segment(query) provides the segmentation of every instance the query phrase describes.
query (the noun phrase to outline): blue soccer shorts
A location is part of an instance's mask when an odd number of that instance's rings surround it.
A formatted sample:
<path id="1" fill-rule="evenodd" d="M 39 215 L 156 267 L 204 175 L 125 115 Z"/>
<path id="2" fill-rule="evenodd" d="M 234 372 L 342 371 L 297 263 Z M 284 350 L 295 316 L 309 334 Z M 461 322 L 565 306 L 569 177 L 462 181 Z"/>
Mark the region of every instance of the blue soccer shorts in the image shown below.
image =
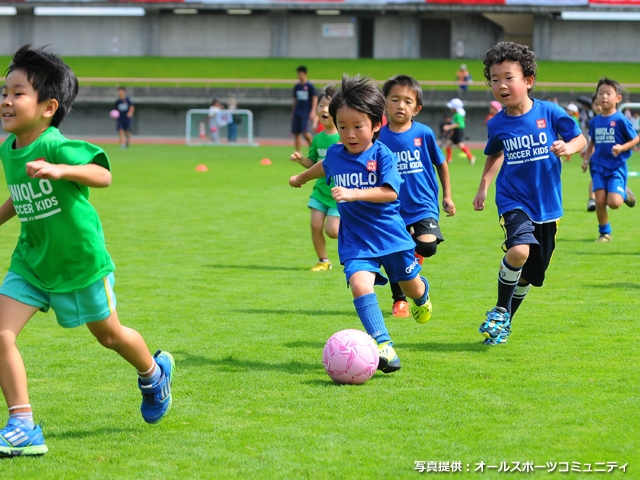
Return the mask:
<path id="1" fill-rule="evenodd" d="M 19 275 L 13 272 L 8 272 L 0 288 L 0 293 L 21 303 L 39 308 L 42 312 L 47 312 L 50 308 L 54 310 L 59 325 L 66 328 L 73 328 L 89 322 L 104 320 L 110 316 L 116 309 L 116 300 L 113 288 L 115 277 L 112 273 L 83 289 L 77 291 L 60 293 L 50 293 L 32 285 Z"/>
<path id="2" fill-rule="evenodd" d="M 592 169 L 590 173 L 593 181 L 593 191 L 604 189 L 607 193 L 616 193 L 622 196 L 623 199 L 626 198 L 626 193 L 627 175 L 626 162 L 624 163 L 625 168 L 621 168 L 613 170 L 602 170 L 598 169 L 596 170 Z"/>
<path id="3" fill-rule="evenodd" d="M 347 260 L 344 264 L 344 272 L 348 283 L 352 275 L 360 271 L 368 271 L 376 274 L 375 285 L 383 285 L 387 284 L 389 280 L 381 273 L 381 267 L 383 267 L 391 282 L 396 283 L 411 280 L 418 276 L 422 268 L 414 254 L 414 250 L 411 249 L 376 258 Z"/>

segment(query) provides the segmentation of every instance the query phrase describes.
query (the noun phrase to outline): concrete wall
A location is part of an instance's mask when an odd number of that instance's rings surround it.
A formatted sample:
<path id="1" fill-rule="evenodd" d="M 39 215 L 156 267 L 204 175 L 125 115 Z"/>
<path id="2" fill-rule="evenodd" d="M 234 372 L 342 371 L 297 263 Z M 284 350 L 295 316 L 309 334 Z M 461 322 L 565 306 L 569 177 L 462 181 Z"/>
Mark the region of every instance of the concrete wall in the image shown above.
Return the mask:
<path id="1" fill-rule="evenodd" d="M 619 21 L 614 22 L 600 21 L 566 21 L 546 16 L 536 16 L 534 24 L 534 49 L 539 59 L 548 60 L 589 61 L 614 61 L 635 62 L 640 61 L 640 23 L 631 21 L 627 22 Z"/>
<path id="2" fill-rule="evenodd" d="M 399 15 L 389 15 L 376 17 L 374 21 L 374 58 L 379 59 L 414 58 L 419 58 L 420 54 L 420 19 L 418 15 L 401 14 Z"/>

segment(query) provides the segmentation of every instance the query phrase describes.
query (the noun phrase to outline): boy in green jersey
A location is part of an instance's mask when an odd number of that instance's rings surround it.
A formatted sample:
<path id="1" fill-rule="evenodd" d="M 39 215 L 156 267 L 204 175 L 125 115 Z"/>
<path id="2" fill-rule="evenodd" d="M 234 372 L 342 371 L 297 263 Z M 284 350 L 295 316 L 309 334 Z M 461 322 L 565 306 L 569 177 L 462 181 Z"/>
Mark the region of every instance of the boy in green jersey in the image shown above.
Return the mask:
<path id="1" fill-rule="evenodd" d="M 170 354 L 158 351 L 152 358 L 142 336 L 136 331 L 120 324 L 113 289 L 115 268 L 107 251 L 99 216 L 88 201 L 89 187 L 104 188 L 111 184 L 110 160 L 101 148 L 82 141 L 68 140 L 57 129 L 70 110 L 78 90 L 78 82 L 70 68 L 58 57 L 48 52 L 25 45 L 17 51 L 6 73 L 1 102 L 2 126 L 10 135 L 0 147 L 0 152 L 10 196 L 0 207 L 0 225 L 17 215 L 21 223 L 21 230 L 8 272 L 0 287 L 0 385 L 10 413 L 7 426 L 0 430 L 0 456 L 41 455 L 47 452 L 41 426 L 34 424 L 27 386 L 25 366 L 16 345 L 16 337 L 36 312 L 54 309 L 59 325 L 69 328 L 84 324 L 102 345 L 117 352 L 137 370 L 139 387 L 143 396 L 141 414 L 147 423 L 159 423 L 171 405 L 171 383 L 174 371 L 174 361 Z"/>
<path id="2" fill-rule="evenodd" d="M 327 185 L 325 178 L 319 178 L 314 185 L 308 205 L 311 211 L 311 225 L 312 239 L 318 258 L 317 264 L 310 269 L 314 271 L 323 271 L 331 269 L 332 265 L 327 254 L 324 234 L 333 239 L 337 239 L 339 227 L 340 218 L 335 201 L 330 193 L 334 183 Z M 332 118 L 329 114 L 328 107 L 336 90 L 331 86 L 326 86 L 318 98 L 317 113 L 319 121 L 324 127 L 323 131 L 314 136 L 309 151 L 309 158 L 303 158 L 299 152 L 294 152 L 289 160 L 297 162 L 305 167 L 309 168 L 318 162 L 324 160 L 328 147 L 339 142 L 340 138 Z"/>
<path id="3" fill-rule="evenodd" d="M 457 98 L 452 99 L 446 106 L 452 111 L 452 119 L 451 123 L 442 127 L 443 132 L 452 132 L 446 143 L 446 162 L 451 164 L 452 158 L 452 145 L 457 145 L 466 155 L 470 164 L 473 165 L 476 160 L 469 149 L 464 143 L 464 135 L 466 124 L 465 120 L 466 112 L 463 107 L 463 101 Z"/>

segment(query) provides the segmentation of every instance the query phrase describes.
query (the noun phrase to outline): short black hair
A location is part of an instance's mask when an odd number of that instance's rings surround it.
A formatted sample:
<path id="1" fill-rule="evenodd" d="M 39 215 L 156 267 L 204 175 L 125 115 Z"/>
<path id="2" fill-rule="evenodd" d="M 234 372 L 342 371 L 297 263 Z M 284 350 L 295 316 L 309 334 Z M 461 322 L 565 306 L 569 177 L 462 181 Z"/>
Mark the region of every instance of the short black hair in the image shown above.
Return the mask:
<path id="1" fill-rule="evenodd" d="M 331 84 L 327 85 L 323 88 L 318 96 L 318 104 L 322 98 L 325 97 L 329 100 L 330 100 L 335 96 L 336 90 L 335 86 Z"/>
<path id="2" fill-rule="evenodd" d="M 302 66 L 297 67 L 297 72 L 302 72 L 306 74 L 307 72 L 307 67 L 302 65 Z"/>
<path id="3" fill-rule="evenodd" d="M 503 41 L 498 43 L 489 49 L 486 53 L 483 60 L 484 68 L 483 72 L 488 86 L 491 87 L 491 80 L 490 67 L 497 64 L 501 64 L 506 61 L 517 63 L 520 65 L 524 77 L 532 76 L 535 83 L 537 66 L 535 54 L 529 47 L 512 42 Z M 533 86 L 529 91 L 533 91 Z"/>
<path id="4" fill-rule="evenodd" d="M 27 79 L 38 96 L 38 104 L 53 99 L 57 100 L 58 107 L 51 121 L 51 125 L 57 128 L 71 110 L 73 104 L 78 92 L 78 80 L 69 66 L 65 64 L 63 60 L 56 55 L 43 50 L 47 47 L 33 48 L 30 44 L 26 44 L 15 53 L 10 64 L 5 73 L 5 77 L 16 70 L 24 73 Z"/>
<path id="5" fill-rule="evenodd" d="M 372 121 L 372 126 L 378 123 L 381 124 L 386 106 L 385 101 L 385 97 L 377 86 L 370 82 L 369 77 L 357 75 L 352 77 L 344 74 L 342 78 L 341 86 L 332 99 L 329 106 L 329 113 L 337 126 L 337 111 L 344 106 L 358 111 L 366 115 Z M 373 138 L 377 140 L 379 132 L 375 132 Z"/>
<path id="6" fill-rule="evenodd" d="M 606 77 L 602 77 L 598 82 L 596 89 L 596 96 L 599 89 L 602 85 L 607 85 L 613 87 L 615 90 L 617 95 L 623 95 L 624 93 L 624 89 L 620 83 L 612 79 Z"/>
<path id="7" fill-rule="evenodd" d="M 418 106 L 422 107 L 422 89 L 420 85 L 413 77 L 405 75 L 397 75 L 387 80 L 383 86 L 382 91 L 384 96 L 388 97 L 393 87 L 398 85 L 409 88 L 415 93 L 416 102 Z"/>

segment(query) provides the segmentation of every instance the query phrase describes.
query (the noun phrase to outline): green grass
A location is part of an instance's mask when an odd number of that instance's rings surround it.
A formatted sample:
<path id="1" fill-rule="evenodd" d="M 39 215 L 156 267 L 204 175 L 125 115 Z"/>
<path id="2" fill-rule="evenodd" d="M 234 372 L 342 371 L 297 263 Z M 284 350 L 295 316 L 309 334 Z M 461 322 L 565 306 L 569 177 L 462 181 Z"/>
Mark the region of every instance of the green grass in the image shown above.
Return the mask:
<path id="1" fill-rule="evenodd" d="M 296 67 L 302 63 L 308 66 L 311 79 L 338 80 L 343 73 L 354 74 L 366 74 L 378 80 L 384 80 L 395 74 L 404 73 L 421 80 L 453 81 L 461 60 L 457 59 L 384 60 L 362 59 L 330 59 L 256 58 L 252 59 L 236 58 L 109 57 L 64 57 L 78 77 L 145 78 L 193 78 L 290 79 L 294 83 Z M 538 72 L 538 82 L 591 82 L 595 85 L 602 76 L 613 78 L 622 83 L 637 83 L 640 76 L 640 63 L 604 62 L 572 62 L 540 61 Z M 484 89 L 483 66 L 481 60 L 464 60 L 476 83 L 472 88 Z M 0 57 L 0 64 L 9 65 L 10 57 Z M 289 83 L 282 87 L 290 88 Z"/>
<path id="2" fill-rule="evenodd" d="M 505 478 L 494 469 L 483 475 L 473 473 L 475 464 L 509 462 L 609 462 L 628 463 L 628 478 L 637 478 L 640 465 L 640 394 L 637 365 L 640 353 L 638 328 L 639 292 L 638 207 L 610 212 L 615 242 L 596 245 L 596 215 L 585 212 L 588 179 L 576 158 L 564 169 L 565 214 L 545 286 L 531 291 L 514 321 L 514 331 L 507 345 L 487 348 L 476 329 L 495 300 L 502 234 L 493 205 L 483 212 L 473 212 L 471 204 L 482 168 L 457 157 L 450 169 L 458 214 L 440 221 L 446 240 L 426 263 L 435 315 L 427 325 L 391 317 L 389 288 L 376 289 L 404 368 L 391 376 L 378 373 L 363 386 L 337 386 L 326 376 L 321 364 L 321 350 L 329 335 L 344 328 L 361 328 L 340 266 L 322 274 L 307 271 L 315 260 L 308 230 L 307 188 L 298 191 L 287 187 L 287 178 L 300 168 L 287 160 L 291 148 L 198 148 L 134 145 L 128 150 L 105 146 L 113 161 L 114 182 L 111 188 L 93 191 L 91 197 L 103 220 L 108 246 L 115 261 L 120 320 L 143 333 L 151 350 L 161 348 L 173 352 L 177 364 L 172 412 L 158 426 L 145 425 L 139 414 L 139 394 L 132 369 L 114 353 L 101 348 L 85 328 L 62 330 L 51 314 L 35 316 L 18 340 L 29 375 L 30 394 L 37 421 L 43 421 L 49 453 L 41 458 L 18 458 L 0 461 L 1 478 L 76 479 L 210 478 L 214 479 L 415 478 L 414 461 L 459 461 L 472 470 L 451 478 Z M 1 227 L 0 260 L 6 269 L 19 229 L 17 220 Z M 540 469 L 535 478 L 566 478 Z M 640 171 L 640 155 L 630 160 L 630 170 Z M 640 191 L 640 178 L 630 177 L 630 188 Z M 193 170 L 202 162 L 210 168 L 205 174 Z M 271 157 L 273 166 L 261 166 L 260 158 Z M 330 242 L 330 255 L 336 261 L 336 242 Z M 592 478 L 589 474 L 573 473 L 570 478 Z"/>

